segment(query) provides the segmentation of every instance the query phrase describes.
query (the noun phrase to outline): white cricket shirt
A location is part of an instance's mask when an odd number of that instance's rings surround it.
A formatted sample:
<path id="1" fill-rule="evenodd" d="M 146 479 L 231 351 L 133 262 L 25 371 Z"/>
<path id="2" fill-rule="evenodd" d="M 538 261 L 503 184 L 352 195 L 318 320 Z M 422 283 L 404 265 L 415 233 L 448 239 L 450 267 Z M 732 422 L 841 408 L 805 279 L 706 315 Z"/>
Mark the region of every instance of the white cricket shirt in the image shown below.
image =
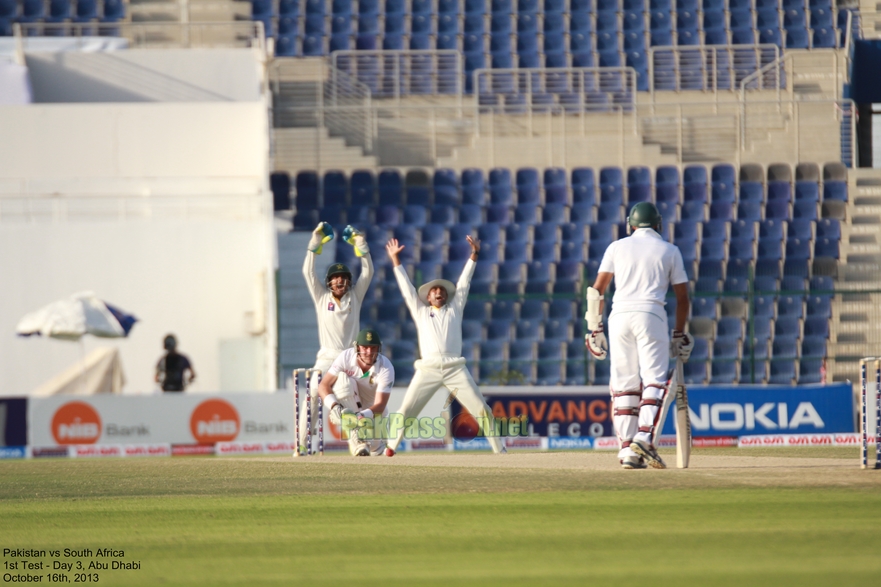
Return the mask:
<path id="1" fill-rule="evenodd" d="M 614 241 L 606 250 L 599 268 L 599 272 L 613 273 L 616 289 L 613 298 L 613 314 L 619 311 L 645 310 L 650 311 L 664 306 L 666 296 L 669 286 L 688 282 L 681 253 L 676 246 L 663 240 L 657 232 L 650 228 L 635 229 L 631 236 Z"/>
<path id="2" fill-rule="evenodd" d="M 475 262 L 469 258 L 466 263 L 456 285 L 456 292 L 442 308 L 435 308 L 419 298 L 402 265 L 395 267 L 394 273 L 407 306 L 416 325 L 420 352 L 423 359 L 462 358 L 462 326 L 463 312 L 470 286 L 470 282 L 476 266 Z"/>
<path id="3" fill-rule="evenodd" d="M 331 354 L 330 360 L 345 349 L 350 348 L 356 339 L 360 328 L 360 315 L 362 303 L 374 272 L 370 254 L 361 257 L 361 274 L 358 280 L 353 283 L 350 289 L 340 300 L 336 300 L 325 284 L 323 279 L 316 275 L 314 264 L 315 254 L 307 251 L 303 269 L 303 274 L 315 306 L 320 346 L 318 356 Z"/>
<path id="4" fill-rule="evenodd" d="M 328 371 L 329 375 L 337 375 L 342 372 L 346 374 L 350 379 L 356 383 L 360 395 L 365 398 L 376 397 L 376 393 L 390 393 L 394 384 L 395 374 L 393 365 L 385 356 L 379 354 L 375 363 L 366 373 L 358 366 L 356 350 L 352 347 L 341 353 L 334 361 Z"/>

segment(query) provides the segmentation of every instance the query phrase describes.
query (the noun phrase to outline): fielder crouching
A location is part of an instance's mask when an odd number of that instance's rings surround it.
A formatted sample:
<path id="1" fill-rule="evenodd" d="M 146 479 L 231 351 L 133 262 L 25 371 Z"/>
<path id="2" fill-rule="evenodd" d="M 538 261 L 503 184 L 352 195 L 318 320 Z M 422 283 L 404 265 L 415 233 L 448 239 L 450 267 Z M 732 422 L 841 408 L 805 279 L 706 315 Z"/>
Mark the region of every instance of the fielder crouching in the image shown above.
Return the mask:
<path id="1" fill-rule="evenodd" d="M 456 399 L 479 421 L 484 422 L 486 437 L 495 453 L 506 453 L 501 438 L 495 435 L 494 418 L 489 407 L 465 365 L 466 361 L 462 354 L 462 323 L 464 310 L 479 251 L 479 241 L 467 236 L 472 253 L 463 270 L 456 285 L 444 279 L 430 281 L 419 288 L 418 295 L 399 259 L 399 254 L 405 247 L 392 238 L 385 247 L 394 267 L 394 273 L 405 302 L 416 325 L 421 359 L 414 362 L 415 372 L 402 403 L 400 416 L 405 425 L 397 428 L 397 433 L 386 451 L 387 456 L 393 456 L 404 436 L 408 418 L 418 416 L 432 396 L 442 387 L 456 392 Z"/>
<path id="2" fill-rule="evenodd" d="M 352 456 L 381 456 L 385 450 L 387 433 L 374 429 L 372 423 L 361 432 L 357 424 L 364 420 L 374 420 L 374 416 L 382 416 L 385 421 L 388 416 L 387 404 L 395 376 L 394 369 L 390 361 L 381 354 L 381 340 L 377 331 L 369 328 L 360 331 L 352 348 L 343 351 L 333 362 L 320 384 L 318 392 L 328 412 L 329 421 L 340 427 L 344 440 L 347 436 Z"/>
<path id="3" fill-rule="evenodd" d="M 588 288 L 586 318 L 589 332 L 585 341 L 588 350 L 598 359 L 605 359 L 610 352 L 610 385 L 613 407 L 613 420 L 620 447 L 618 455 L 624 469 L 642 469 L 648 465 L 662 470 L 666 465 L 653 444 L 655 427 L 663 425 L 658 419 L 668 384 L 667 374 L 671 355 L 687 361 L 693 346 L 693 339 L 684 332 L 690 305 L 683 259 L 678 248 L 661 237 L 662 218 L 654 204 L 643 202 L 634 206 L 628 217 L 628 237 L 614 242 L 606 249 L 593 287 Z M 614 276 L 616 285 L 612 309 L 609 319 L 609 340 L 607 344 L 602 318 L 602 298 Z M 668 337 L 667 313 L 664 308 L 667 290 L 671 284 L 677 300 L 675 323 L 672 338 Z"/>

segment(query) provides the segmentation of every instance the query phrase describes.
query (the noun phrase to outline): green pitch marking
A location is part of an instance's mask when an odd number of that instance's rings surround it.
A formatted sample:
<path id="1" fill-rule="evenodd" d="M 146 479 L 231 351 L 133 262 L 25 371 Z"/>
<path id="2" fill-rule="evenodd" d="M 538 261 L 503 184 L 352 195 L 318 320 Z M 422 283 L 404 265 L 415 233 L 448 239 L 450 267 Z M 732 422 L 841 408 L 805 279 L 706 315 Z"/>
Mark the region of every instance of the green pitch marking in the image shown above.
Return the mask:
<path id="1" fill-rule="evenodd" d="M 755 476 L 737 471 L 720 481 L 698 471 L 643 472 L 376 466 L 318 463 L 300 464 L 267 460 L 183 459 L 119 460 L 0 462 L 0 548 L 77 550 L 107 548 L 125 552 L 124 559 L 139 562 L 139 569 L 100 571 L 100 585 L 474 585 L 604 584 L 701 585 L 829 585 L 872 584 L 881 570 L 873 545 L 881 516 L 880 483 L 859 470 L 832 476 L 828 484 L 803 488 L 783 479 L 774 486 L 756 486 Z"/>

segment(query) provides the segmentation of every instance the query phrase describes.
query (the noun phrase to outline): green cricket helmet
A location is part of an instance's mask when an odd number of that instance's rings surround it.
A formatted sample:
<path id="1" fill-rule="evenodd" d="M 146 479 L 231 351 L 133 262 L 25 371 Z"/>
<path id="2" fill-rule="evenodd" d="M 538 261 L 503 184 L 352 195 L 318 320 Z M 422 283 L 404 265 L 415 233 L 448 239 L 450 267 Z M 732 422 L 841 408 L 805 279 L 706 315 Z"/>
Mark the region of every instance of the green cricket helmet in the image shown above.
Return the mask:
<path id="1" fill-rule="evenodd" d="M 380 335 L 375 329 L 369 328 L 365 328 L 359 332 L 356 338 L 355 345 L 360 346 L 377 346 L 381 347 L 382 344 Z"/>
<path id="2" fill-rule="evenodd" d="M 382 344 L 380 336 L 378 332 L 371 328 L 364 328 L 358 334 L 354 346 L 357 356 L 361 357 L 361 352 L 359 347 L 368 346 L 373 346 L 378 347 L 374 360 L 370 367 L 376 364 L 379 359 L 380 354 L 382 350 Z"/>
<path id="3" fill-rule="evenodd" d="M 632 207 L 627 219 L 628 229 L 628 234 L 632 234 L 633 230 L 639 228 L 651 228 L 660 234 L 662 222 L 662 217 L 656 206 L 650 202 L 641 202 Z"/>
<path id="4" fill-rule="evenodd" d="M 349 281 L 352 282 L 352 274 L 349 268 L 345 264 L 339 263 L 334 263 L 329 266 L 326 272 L 325 281 L 326 286 L 329 287 L 331 278 L 338 275 L 343 275 L 348 277 Z"/>

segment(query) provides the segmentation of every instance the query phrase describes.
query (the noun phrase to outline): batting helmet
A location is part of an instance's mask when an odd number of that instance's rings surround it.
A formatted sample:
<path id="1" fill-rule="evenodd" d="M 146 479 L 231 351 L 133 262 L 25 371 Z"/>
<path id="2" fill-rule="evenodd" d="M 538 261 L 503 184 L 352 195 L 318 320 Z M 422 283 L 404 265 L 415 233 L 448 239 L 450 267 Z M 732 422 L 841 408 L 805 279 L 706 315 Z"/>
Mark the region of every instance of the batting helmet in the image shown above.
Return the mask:
<path id="1" fill-rule="evenodd" d="M 349 268 L 345 264 L 339 263 L 334 263 L 328 267 L 326 274 L 325 280 L 325 284 L 329 287 L 330 282 L 331 278 L 337 275 L 342 275 L 347 276 L 351 283 L 352 278 L 352 274 Z"/>
<path id="2" fill-rule="evenodd" d="M 632 233 L 634 229 L 641 228 L 651 228 L 660 234 L 661 231 L 662 217 L 655 205 L 649 202 L 641 202 L 633 206 L 627 219 L 628 229 L 628 234 Z"/>
<path id="3" fill-rule="evenodd" d="M 382 346 L 381 338 L 378 332 L 371 328 L 364 328 L 358 334 L 354 345 L 363 346 Z"/>

